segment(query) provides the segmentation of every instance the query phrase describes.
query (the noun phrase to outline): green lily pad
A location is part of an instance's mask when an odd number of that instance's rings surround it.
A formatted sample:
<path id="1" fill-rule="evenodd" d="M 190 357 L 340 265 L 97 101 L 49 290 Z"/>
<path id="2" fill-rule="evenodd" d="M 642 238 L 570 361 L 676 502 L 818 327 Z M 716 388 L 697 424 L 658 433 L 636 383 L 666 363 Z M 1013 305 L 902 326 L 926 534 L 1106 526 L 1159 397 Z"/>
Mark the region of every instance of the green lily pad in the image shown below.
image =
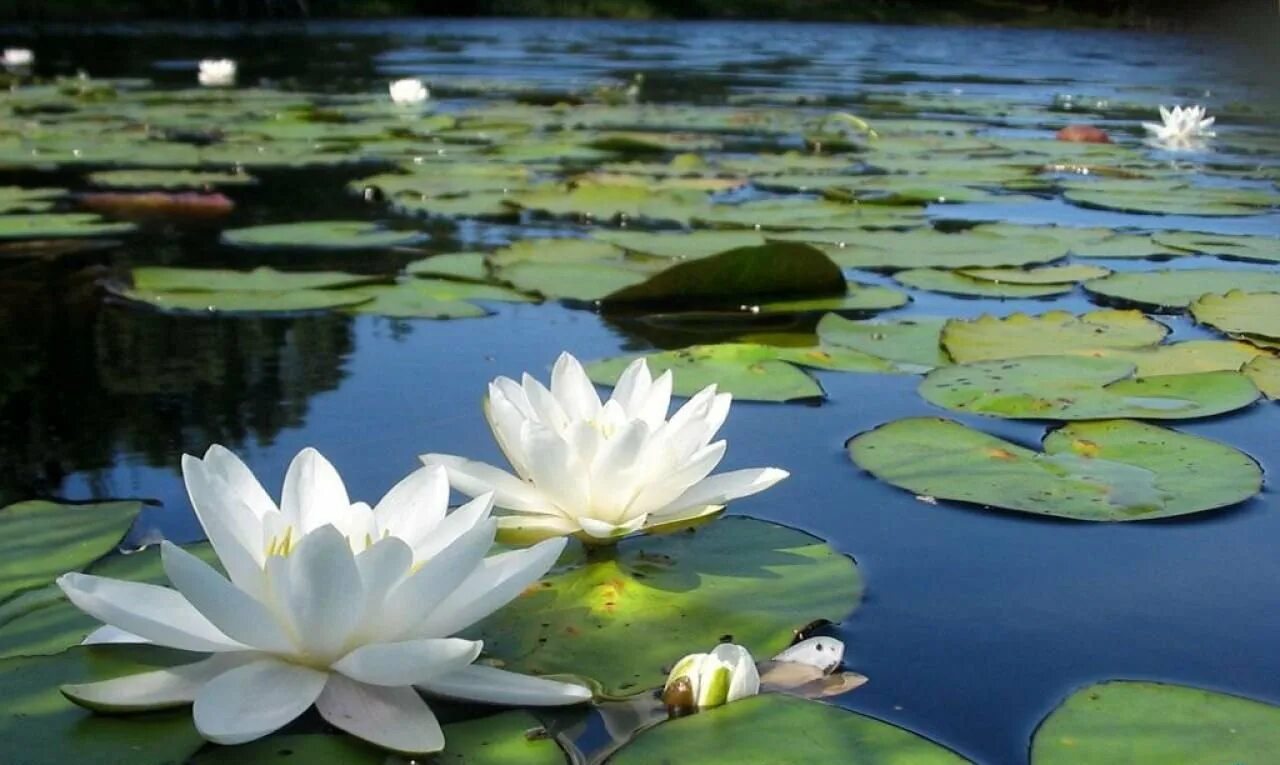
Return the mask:
<path id="1" fill-rule="evenodd" d="M 895 364 L 852 348 L 828 347 L 791 348 L 749 343 L 722 344 L 694 346 L 679 350 L 645 355 L 648 365 L 657 374 L 670 369 L 675 371 L 674 394 L 690 397 L 708 385 L 716 384 L 721 391 L 731 393 L 737 399 L 776 402 L 822 397 L 824 393 L 817 381 L 796 366 L 800 366 L 841 371 L 879 373 L 896 373 L 902 370 Z M 620 356 L 591 363 L 585 367 L 592 380 L 603 385 L 612 385 L 634 356 Z"/>
<path id="2" fill-rule="evenodd" d="M 1224 370 L 1239 371 L 1255 358 L 1265 355 L 1264 351 L 1246 342 L 1217 340 L 1191 340 L 1151 347 L 1131 348 L 1084 348 L 1062 350 L 1063 354 L 1119 359 L 1132 363 L 1136 366 L 1135 374 L 1140 377 Z"/>
<path id="3" fill-rule="evenodd" d="M 226 290 L 205 292 L 126 289 L 119 292 L 121 297 L 168 311 L 211 313 L 265 313 L 309 311 L 349 307 L 369 301 L 371 297 L 359 290 L 295 289 L 287 291 L 251 290 Z"/>
<path id="4" fill-rule="evenodd" d="M 596 239 L 610 243 L 627 251 L 658 257 L 678 259 L 692 259 L 705 257 L 736 248 L 764 245 L 765 241 L 759 233 L 729 230 L 725 231 L 698 231 L 674 234 L 636 231 L 608 231 L 595 234 Z"/>
<path id="5" fill-rule="evenodd" d="M 1156 232 L 1151 238 L 1161 245 L 1169 248 L 1197 253 L 1230 257 L 1236 259 L 1270 262 L 1280 262 L 1280 238 L 1261 236 L 1238 236 L 1180 231 L 1174 232 Z"/>
<path id="6" fill-rule="evenodd" d="M 0 186 L 0 213 L 30 212 L 42 212 L 52 208 L 54 204 L 54 200 L 64 195 L 66 191 L 62 189 L 50 188 L 26 188 L 10 186 Z"/>
<path id="7" fill-rule="evenodd" d="M 1084 258 L 1119 259 L 1128 259 L 1177 256 L 1185 253 L 1164 245 L 1150 235 L 1114 233 L 1071 244 L 1070 248 L 1073 255 Z"/>
<path id="8" fill-rule="evenodd" d="M 1266 354 L 1261 354 L 1252 359 L 1242 370 L 1268 399 L 1276 400 L 1280 398 L 1280 359 Z"/>
<path id="9" fill-rule="evenodd" d="M 1116 273 L 1104 278 L 1084 283 L 1084 288 L 1090 293 L 1108 299 L 1159 310 L 1183 310 L 1203 294 L 1220 294 L 1235 290 L 1262 292 L 1280 292 L 1280 273 L 1256 270 L 1178 269 L 1143 272 Z"/>
<path id="10" fill-rule="evenodd" d="M 1085 687 L 1072 694 L 1041 723 L 1033 737 L 1030 756 L 1032 765 L 1169 765 L 1173 763 L 1218 763 L 1246 765 L 1269 762 L 1280 749 L 1280 707 L 1222 693 L 1190 687 L 1151 682 L 1111 681 Z"/>
<path id="11" fill-rule="evenodd" d="M 892 276 L 899 284 L 923 290 L 964 296 L 1006 298 L 1034 298 L 1065 294 L 1074 289 L 1074 284 L 1028 284 L 1006 283 L 968 277 L 957 271 L 926 268 L 900 271 Z"/>
<path id="12" fill-rule="evenodd" d="M 252 185 L 258 181 L 252 176 L 244 173 L 183 170 L 144 170 L 113 170 L 90 173 L 87 179 L 92 185 L 111 188 L 130 188 L 195 189 L 210 187 Z"/>
<path id="13" fill-rule="evenodd" d="M 395 197 L 392 201 L 392 206 L 401 213 L 449 217 L 469 217 L 491 219 L 518 218 L 518 208 L 511 203 L 511 194 L 503 191 L 492 191 L 467 194 L 451 197 L 421 197 L 403 196 Z"/>
<path id="14" fill-rule="evenodd" d="M 820 320 L 816 329 L 817 335 L 825 345 L 850 348 L 923 371 L 948 364 L 950 360 L 941 346 L 941 332 L 948 319 L 940 317 L 916 316 L 894 320 L 853 321 L 836 315 L 827 315 Z"/>
<path id="15" fill-rule="evenodd" d="M 792 298 L 796 299 L 841 296 L 847 293 L 847 284 L 840 268 L 816 248 L 800 243 L 770 242 L 762 245 L 736 248 L 703 258 L 678 263 L 652 276 L 643 282 L 623 288 L 606 296 L 605 305 L 642 305 L 749 300 L 756 297 Z"/>
<path id="16" fill-rule="evenodd" d="M 484 252 L 461 252 L 440 254 L 409 264 L 405 270 L 407 274 L 418 276 L 442 277 L 472 281 L 482 281 L 488 278 Z"/>
<path id="17" fill-rule="evenodd" d="M 1006 267 L 1048 263 L 1066 256 L 1067 244 L 1057 237 L 1042 233 L 1037 229 L 988 225 L 954 233 L 943 233 L 931 228 L 920 228 L 903 231 L 885 230 L 853 230 L 821 234 L 799 233 L 780 235 L 776 238 L 796 239 L 827 244 L 824 249 L 841 267 L 892 270 L 923 268 L 951 269 L 987 267 Z"/>
<path id="18" fill-rule="evenodd" d="M 903 306 L 910 302 L 910 298 L 903 292 L 886 287 L 848 282 L 845 294 L 840 296 L 786 300 L 772 300 L 755 304 L 751 309 L 753 313 L 766 314 L 785 314 L 843 312 L 863 312 L 887 310 Z"/>
<path id="19" fill-rule="evenodd" d="M 93 213 L 32 213 L 30 214 L 12 214 L 0 215 L 0 240 L 17 239 L 44 239 L 101 236 L 122 234 L 134 231 L 135 227 L 132 223 L 106 221 Z"/>
<path id="20" fill-rule="evenodd" d="M 881 480 L 919 495 L 1041 515 L 1096 521 L 1143 520 L 1189 514 L 1232 505 L 1255 495 L 1261 488 L 1262 470 L 1249 456 L 1225 444 L 1136 421 L 1119 420 L 1073 423 L 1049 432 L 1040 453 L 945 419 L 924 417 L 899 420 L 858 435 L 847 444 L 852 461 Z"/>
<path id="21" fill-rule="evenodd" d="M 503 661 L 509 670 L 541 674 L 570 673 L 594 679 L 608 697 L 632 696 L 663 684 L 671 662 L 688 653 L 703 651 L 726 635 L 758 656 L 772 656 L 790 644 L 796 630 L 819 618 L 841 621 L 857 607 L 863 586 L 853 561 L 804 532 L 745 517 L 730 517 L 685 533 L 624 539 L 606 558 L 586 558 L 576 541 L 546 578 L 472 630 L 474 636 L 485 641 L 486 652 Z M 636 641 L 636 634 L 662 635 L 662 640 Z"/>
<path id="22" fill-rule="evenodd" d="M 351 312 L 399 318 L 432 318 L 437 319 L 486 317 L 490 312 L 472 301 L 519 302 L 532 302 L 529 296 L 499 286 L 435 279 L 420 278 L 392 285 L 363 287 L 349 291 L 371 299 L 352 306 Z"/>
<path id="23" fill-rule="evenodd" d="M 1261 214 L 1280 203 L 1280 195 L 1255 190 L 1199 186 L 1173 181 L 1094 180 L 1086 183 L 1073 184 L 1064 191 L 1064 199 L 1081 206 L 1133 213 L 1159 215 L 1228 216 L 1243 216 Z"/>
<path id="24" fill-rule="evenodd" d="M 1051 419 L 1072 420 L 1123 417 L 1155 419 L 1181 419 L 1210 416 L 1242 408 L 1257 399 L 1259 393 L 1247 377 L 1237 372 L 1226 371 L 1134 377 L 1135 365 L 1121 359 L 1068 356 L 1037 356 L 961 364 L 933 370 L 920 383 L 919 393 L 929 402 L 955 411 L 1018 419 Z"/>
<path id="25" fill-rule="evenodd" d="M 1190 311 L 1197 322 L 1211 326 L 1226 334 L 1244 334 L 1280 342 L 1280 292 L 1246 292 L 1239 290 L 1233 290 L 1224 294 L 1204 294 L 1190 305 Z"/>
<path id="26" fill-rule="evenodd" d="M 687 717 L 667 721 L 637 736 L 607 761 L 612 765 L 649 765 L 659 763 L 698 763 L 702 765 L 774 765 L 781 762 L 800 763 L 837 762 L 849 765 L 967 765 L 967 760 L 937 744 L 889 723 L 816 701 L 769 693 L 747 698 Z"/>
<path id="27" fill-rule="evenodd" d="M 924 215 L 918 208 L 871 205 L 846 204 L 821 200 L 792 198 L 757 200 L 734 205 L 716 205 L 697 216 L 696 221 L 707 225 L 773 231 L 839 229 L 853 229 L 863 226 L 891 226 L 924 223 Z"/>
<path id="28" fill-rule="evenodd" d="M 286 292 L 292 290 L 314 290 L 348 286 L 375 281 L 379 278 L 341 272 L 284 272 L 262 266 L 250 271 L 146 266 L 134 268 L 131 273 L 134 289 L 146 292 L 206 292 L 229 291 L 252 292 Z"/>
<path id="29" fill-rule="evenodd" d="M 1169 332 L 1168 328 L 1136 311 L 1128 310 L 1098 310 L 1078 316 L 1065 311 L 1053 311 L 1037 315 L 1018 313 L 1005 317 L 984 315 L 975 319 L 950 321 L 942 331 L 942 343 L 950 358 L 959 363 L 1026 356 L 1053 355 L 1084 349 L 1113 348 L 1139 348 L 1159 344 Z"/>
<path id="30" fill-rule="evenodd" d="M 543 728 L 537 718 L 525 711 L 509 711 L 478 719 L 442 725 L 446 745 L 445 750 L 429 758 L 432 765 L 565 765 L 568 758 L 550 736 L 530 737 L 527 732 Z M 296 762 L 311 765 L 392 765 L 402 760 L 350 736 L 319 734 L 277 735 L 243 745 L 227 747 L 210 746 L 191 759 L 191 765 L 291 765 Z"/>
<path id="31" fill-rule="evenodd" d="M 597 301 L 619 290 L 645 281 L 653 270 L 642 265 L 618 261 L 580 262 L 543 262 L 530 260 L 514 262 L 497 269 L 496 277 L 521 291 L 536 293 L 551 298 L 585 301 Z"/>
<path id="32" fill-rule="evenodd" d="M 467 163 L 436 163 L 412 166 L 414 172 L 406 174 L 382 174 L 353 181 L 348 184 L 348 189 L 358 192 L 371 187 L 379 189 L 387 196 L 410 194 L 426 197 L 448 197 L 481 192 L 509 192 L 526 187 L 533 176 L 528 169 L 518 165 Z"/>
<path id="33" fill-rule="evenodd" d="M 61 574 L 83 568 L 115 548 L 128 530 L 141 507 L 138 502 L 127 501 L 77 505 L 61 504 L 44 501 L 28 501 L 10 505 L 0 510 L 0 603 L 22 591 L 51 584 Z"/>
<path id="34" fill-rule="evenodd" d="M 426 238 L 424 232 L 389 230 L 370 222 L 332 220 L 266 225 L 223 231 L 222 240 L 227 245 L 246 248 L 337 250 L 379 249 L 416 243 Z"/>
<path id="35" fill-rule="evenodd" d="M 195 730 L 190 709 L 184 709 L 125 716 L 97 715 L 72 704 L 58 691 L 62 684 L 90 682 L 146 671 L 183 662 L 178 653 L 137 646 L 80 647 L 52 656 L 22 657 L 0 660 L 0 685 L 6 689 L 0 701 L 0 740 L 5 741 L 6 765 L 65 765 L 70 762 L 85 765 L 168 765 L 183 762 L 206 743 Z"/>
<path id="36" fill-rule="evenodd" d="M 1053 285 L 1068 284 L 1091 279 L 1101 278 L 1110 274 L 1111 270 L 1098 266 L 1079 264 L 1072 265 L 1048 266 L 1027 269 L 1009 268 L 982 268 L 962 269 L 957 272 L 966 277 L 1005 284 L 1026 285 Z"/>
<path id="37" fill-rule="evenodd" d="M 521 208 L 557 216 L 571 215 L 606 221 L 618 218 L 686 223 L 709 208 L 708 196 L 705 192 L 682 190 L 651 191 L 643 187 L 581 184 L 571 188 L 554 186 L 531 189 L 510 195 L 511 203 Z"/>

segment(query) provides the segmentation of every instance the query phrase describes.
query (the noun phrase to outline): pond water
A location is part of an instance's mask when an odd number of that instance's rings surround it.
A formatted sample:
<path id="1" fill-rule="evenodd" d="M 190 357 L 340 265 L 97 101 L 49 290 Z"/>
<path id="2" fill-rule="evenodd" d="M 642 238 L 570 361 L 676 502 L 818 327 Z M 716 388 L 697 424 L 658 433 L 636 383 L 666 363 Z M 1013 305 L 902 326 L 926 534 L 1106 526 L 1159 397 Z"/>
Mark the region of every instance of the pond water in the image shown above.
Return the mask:
<path id="1" fill-rule="evenodd" d="M 221 316 L 157 312 L 106 295 L 94 285 L 138 266 L 298 266 L 289 256 L 257 256 L 219 242 L 222 229 L 304 220 L 361 219 L 430 232 L 417 254 L 307 255 L 306 267 L 388 274 L 425 253 L 489 250 L 515 239 L 596 231 L 570 220 L 451 221 L 403 215 L 344 187 L 380 170 L 365 166 L 254 169 L 259 185 L 224 189 L 237 209 L 216 221 L 151 221 L 106 249 L 46 260 L 0 259 L 0 499 L 144 497 L 150 502 L 130 541 L 198 536 L 178 469 L 179 456 L 219 442 L 239 452 L 270 487 L 300 447 L 315 445 L 338 466 L 356 498 L 375 498 L 416 465 L 416 454 L 441 451 L 502 464 L 478 405 L 490 378 L 529 371 L 542 379 L 562 349 L 586 359 L 725 339 L 735 332 L 603 316 L 577 305 L 492 303 L 487 318 L 436 320 L 322 313 Z M 1230 692 L 1280 704 L 1280 555 L 1280 523 L 1270 491 L 1227 509 L 1181 518 L 1125 524 L 1081 523 L 919 499 L 851 465 L 845 441 L 896 418 L 939 414 L 1024 445 L 1037 445 L 1050 423 L 958 415 L 930 404 L 916 392 L 919 376 L 814 371 L 827 397 L 792 403 L 737 402 L 723 432 L 730 445 L 724 469 L 777 464 L 793 476 L 767 493 L 735 502 L 729 510 L 810 530 L 857 560 L 867 584 L 866 600 L 848 621 L 831 629 L 850 647 L 846 663 L 872 680 L 835 703 L 907 727 L 982 763 L 1024 763 L 1037 722 L 1075 688 L 1109 678 L 1156 679 Z M 772 24 L 643 24 L 546 21 L 414 21 L 267 27 L 117 27 L 85 34 L 51 28 L 24 39 L 38 52 L 38 74 L 69 74 L 81 68 L 100 78 L 149 78 L 160 88 L 188 87 L 197 58 L 228 55 L 241 61 L 240 81 L 330 93 L 383 93 L 388 79 L 418 75 L 438 90 L 434 109 L 455 114 L 503 100 L 500 88 L 473 84 L 519 82 L 524 91 L 588 92 L 602 81 L 625 83 L 642 71 L 644 102 L 789 110 L 784 99 L 801 94 L 830 104 L 796 111 L 850 111 L 867 120 L 954 120 L 998 141 L 1046 140 L 1067 121 L 1090 122 L 1111 131 L 1118 143 L 1160 163 L 1200 163 L 1208 183 L 1274 190 L 1277 162 L 1273 81 L 1253 60 L 1199 39 L 1107 32 L 1015 31 Z M 1280 214 L 1273 209 L 1246 216 L 1142 215 L 1072 205 L 1053 193 L 928 206 L 929 218 L 1280 236 Z M 1179 158 L 1137 147 L 1143 131 L 1120 104 L 1140 106 L 1154 120 L 1156 105 L 1195 102 L 1218 114 L 1218 151 Z M 859 281 L 908 291 L 911 304 L 881 315 L 974 316 L 1097 308 L 1083 289 L 1044 299 L 965 298 L 903 287 L 881 272 L 857 271 Z M 1230 443 L 1273 470 L 1280 413 L 1266 399 L 1229 415 L 1175 423 L 1178 430 Z M 1157 263 L 1134 259 L 1077 260 L 1121 271 L 1194 268 L 1276 270 L 1268 265 L 1192 255 Z M 83 166 L 21 168 L 0 172 L 1 185 L 86 189 Z M 1177 340 L 1219 336 L 1182 313 L 1158 316 Z M 1077 114 L 1049 109 L 1066 98 L 1114 105 Z M 813 325 L 810 318 L 784 321 L 788 329 Z"/>

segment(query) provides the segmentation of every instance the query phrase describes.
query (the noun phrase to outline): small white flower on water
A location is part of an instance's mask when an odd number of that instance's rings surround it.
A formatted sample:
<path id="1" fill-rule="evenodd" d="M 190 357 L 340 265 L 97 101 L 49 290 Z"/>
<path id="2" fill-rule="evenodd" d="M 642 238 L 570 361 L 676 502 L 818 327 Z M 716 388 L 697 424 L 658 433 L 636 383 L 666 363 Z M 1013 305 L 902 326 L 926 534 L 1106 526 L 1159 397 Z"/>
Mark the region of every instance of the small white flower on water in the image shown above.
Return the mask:
<path id="1" fill-rule="evenodd" d="M 672 388 L 671 371 L 653 379 L 644 359 L 635 360 L 621 375 L 609 400 L 603 404 L 578 360 L 567 353 L 560 356 L 552 372 L 550 389 L 526 373 L 520 383 L 502 376 L 491 382 L 484 410 L 497 441 L 516 474 L 486 464 L 445 454 L 423 454 L 424 464 L 445 466 L 453 487 L 473 497 L 493 491 L 495 505 L 508 513 L 498 521 L 504 539 L 526 542 L 561 535 L 573 535 L 590 544 L 610 544 L 631 533 L 670 530 L 695 524 L 722 511 L 728 501 L 763 491 L 789 475 L 773 467 L 741 470 L 710 476 L 727 449 L 725 440 L 711 442 L 728 414 L 732 397 L 709 385 L 667 418 Z"/>
<path id="2" fill-rule="evenodd" d="M 32 65 L 34 61 L 34 54 L 30 49 L 20 48 L 5 48 L 3 56 L 3 66 L 11 68 L 26 67 Z"/>
<path id="3" fill-rule="evenodd" d="M 738 644 L 719 644 L 712 652 L 691 654 L 681 659 L 673 668 L 663 689 L 663 702 L 675 713 L 687 713 L 695 710 L 712 708 L 757 694 L 760 687 L 760 679 L 754 660 L 748 650 Z"/>
<path id="4" fill-rule="evenodd" d="M 565 546 L 561 539 L 486 558 L 497 530 L 488 495 L 447 513 L 449 486 L 442 468 L 422 468 L 401 481 L 374 507 L 350 501 L 339 474 L 315 449 L 302 450 L 288 469 L 278 507 L 240 459 L 216 445 L 201 459 L 185 455 L 182 469 L 193 507 L 228 577 L 179 547 L 162 542 L 162 562 L 173 589 L 70 572 L 57 581 L 72 603 L 107 624 L 84 642 L 141 642 L 213 655 L 197 663 L 62 689 L 69 698 L 87 708 L 120 712 L 194 704 L 194 724 L 204 738 L 225 745 L 258 739 L 286 725 L 314 705 L 330 724 L 386 749 L 411 754 L 439 751 L 446 745 L 441 728 L 420 692 L 471 701 L 518 705 L 574 704 L 591 698 L 587 688 L 475 665 L 482 643 L 450 637 L 508 603 L 548 570 Z"/>
<path id="5" fill-rule="evenodd" d="M 429 90 L 417 78 L 405 78 L 390 83 L 389 91 L 392 101 L 397 104 L 416 104 L 425 101 L 429 96 Z"/>
<path id="6" fill-rule="evenodd" d="M 230 59 L 206 59 L 199 62 L 198 80 L 201 85 L 207 87 L 224 87 L 233 85 L 236 79 L 237 65 L 235 61 Z"/>
<path id="7" fill-rule="evenodd" d="M 1141 123 L 1148 133 L 1150 142 L 1165 149 L 1178 150 L 1198 149 L 1203 148 L 1206 139 L 1214 137 L 1216 133 L 1209 129 L 1215 122 L 1215 118 L 1206 116 L 1206 109 L 1201 106 L 1182 107 L 1177 105 L 1171 110 L 1161 105 L 1159 108 L 1162 124 Z"/>

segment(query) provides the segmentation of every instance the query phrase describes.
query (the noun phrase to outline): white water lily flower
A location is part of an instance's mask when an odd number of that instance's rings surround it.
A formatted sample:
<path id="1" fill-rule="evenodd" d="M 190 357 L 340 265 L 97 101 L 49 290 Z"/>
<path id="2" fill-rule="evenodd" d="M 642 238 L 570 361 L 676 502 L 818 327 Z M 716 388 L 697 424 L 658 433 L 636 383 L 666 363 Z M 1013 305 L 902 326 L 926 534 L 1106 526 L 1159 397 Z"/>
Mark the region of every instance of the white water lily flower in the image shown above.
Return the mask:
<path id="1" fill-rule="evenodd" d="M 514 469 L 515 475 L 486 464 L 443 454 L 423 454 L 424 464 L 445 466 L 453 487 L 473 497 L 493 491 L 495 505 L 510 513 L 498 520 L 504 539 L 526 542 L 558 535 L 574 535 L 587 544 L 608 544 L 634 532 L 663 531 L 690 525 L 720 513 L 729 500 L 761 492 L 789 475 L 778 468 L 747 469 L 709 476 L 725 454 L 726 441 L 711 442 L 728 414 L 732 396 L 717 392 L 715 384 L 703 389 L 667 419 L 672 387 L 671 371 L 653 379 L 643 358 L 631 363 L 620 377 L 609 400 L 603 404 L 579 362 L 567 353 L 560 355 L 552 373 L 550 390 L 526 373 L 521 383 L 502 376 L 491 382 L 484 411 L 498 443 Z"/>
<path id="2" fill-rule="evenodd" d="M 375 507 L 350 502 L 338 472 L 314 450 L 306 449 L 291 462 L 278 508 L 246 466 L 228 451 L 215 445 L 202 460 L 186 455 L 182 465 L 191 501 L 228 578 L 178 546 L 162 542 L 162 562 L 174 589 L 77 573 L 66 574 L 57 581 L 72 603 L 109 625 L 91 635 L 85 642 L 142 642 L 213 655 L 197 663 L 62 689 L 71 700 L 94 710 L 131 711 L 193 704 L 194 723 L 203 737 L 220 744 L 244 743 L 280 729 L 314 705 L 330 724 L 386 749 L 412 754 L 440 751 L 445 743 L 441 727 L 418 691 L 472 701 L 519 705 L 571 705 L 591 698 L 588 689 L 475 664 L 483 644 L 451 636 L 506 604 L 547 571 L 563 549 L 563 539 L 486 558 L 497 528 L 486 496 L 447 514 L 448 482 L 442 470 L 422 468 L 396 485 Z"/>
<path id="3" fill-rule="evenodd" d="M 208 87 L 224 87 L 234 85 L 237 72 L 237 65 L 235 61 L 230 59 L 206 59 L 199 62 L 198 81 L 201 85 Z"/>
<path id="4" fill-rule="evenodd" d="M 416 104 L 425 101 L 429 96 L 429 90 L 416 78 L 405 78 L 390 83 L 389 91 L 392 101 L 397 104 Z"/>
<path id="5" fill-rule="evenodd" d="M 663 702 L 676 713 L 686 713 L 698 709 L 714 708 L 759 693 L 760 678 L 753 658 L 747 649 L 738 644 L 719 644 L 712 652 L 692 654 L 684 657 L 674 666 L 663 689 Z"/>
<path id="6" fill-rule="evenodd" d="M 1201 106 L 1184 107 L 1176 105 L 1171 111 L 1162 105 L 1159 108 L 1162 124 L 1142 123 L 1149 134 L 1149 140 L 1160 147 L 1174 150 L 1203 148 L 1206 139 L 1214 137 L 1216 133 L 1209 129 L 1215 123 L 1215 118 L 1206 116 L 1206 109 Z"/>
<path id="7" fill-rule="evenodd" d="M 11 68 L 26 67 L 31 65 L 34 61 L 34 54 L 30 49 L 20 48 L 6 48 L 3 54 L 3 66 Z"/>

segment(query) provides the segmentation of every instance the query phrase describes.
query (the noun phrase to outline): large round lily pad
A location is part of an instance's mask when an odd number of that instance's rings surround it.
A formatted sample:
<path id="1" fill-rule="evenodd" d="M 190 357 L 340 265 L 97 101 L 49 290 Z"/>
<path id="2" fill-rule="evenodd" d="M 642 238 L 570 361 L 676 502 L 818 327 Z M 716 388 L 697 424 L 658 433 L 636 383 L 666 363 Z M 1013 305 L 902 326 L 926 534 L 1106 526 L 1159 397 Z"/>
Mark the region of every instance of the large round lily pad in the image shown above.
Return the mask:
<path id="1" fill-rule="evenodd" d="M 253 185 L 258 181 L 252 176 L 244 173 L 183 170 L 110 170 L 93 173 L 88 176 L 88 180 L 92 185 L 111 188 L 123 188 L 198 189 L 211 187 Z"/>
<path id="2" fill-rule="evenodd" d="M 1129 419 L 1074 423 L 1048 433 L 1040 453 L 945 419 L 927 417 L 898 420 L 854 437 L 847 446 L 854 462 L 881 480 L 920 495 L 1049 516 L 1098 521 L 1129 521 L 1183 515 L 1236 504 L 1254 495 L 1261 489 L 1262 471 L 1250 457 L 1227 445 Z"/>
<path id="3" fill-rule="evenodd" d="M 606 761 L 611 765 L 656 765 L 660 763 L 697 763 L 701 765 L 775 765 L 779 763 L 840 763 L 850 765 L 964 765 L 970 761 L 929 740 L 885 722 L 826 704 L 779 694 L 762 694 L 683 718 L 667 721 L 641 734 Z"/>
<path id="4" fill-rule="evenodd" d="M 949 356 L 958 363 L 1025 356 L 1059 354 L 1081 349 L 1114 348 L 1137 348 L 1156 345 L 1168 334 L 1168 328 L 1136 311 L 1100 310 L 1078 316 L 1064 311 L 1052 311 L 1037 315 L 1017 313 L 1004 317 L 986 315 L 970 320 L 951 320 L 942 330 L 941 341 Z"/>
<path id="5" fill-rule="evenodd" d="M 1064 199 L 1077 205 L 1133 213 L 1160 215 L 1238 216 L 1261 214 L 1280 203 L 1280 196 L 1273 193 L 1253 189 L 1195 186 L 1174 180 L 1094 180 L 1072 184 L 1064 193 Z"/>
<path id="6" fill-rule="evenodd" d="M 485 642 L 486 652 L 503 661 L 509 670 L 538 673 L 570 673 L 592 678 L 607 696 L 628 696 L 662 685 L 671 662 L 688 653 L 703 651 L 726 635 L 758 656 L 772 656 L 792 642 L 794 631 L 821 617 L 839 622 L 857 606 L 863 586 L 853 561 L 806 533 L 750 518 L 732 517 L 683 533 L 660 537 L 645 536 L 622 541 L 606 558 L 586 558 L 576 543 L 544 580 L 471 631 Z"/>
<path id="7" fill-rule="evenodd" d="M 1108 269 L 1098 266 L 1083 264 L 1045 266 L 1025 269 L 1011 268 L 983 268 L 961 269 L 959 273 L 970 278 L 995 282 L 1003 284 L 1032 285 L 1042 285 L 1065 284 L 1103 277 L 1112 272 Z"/>
<path id="8" fill-rule="evenodd" d="M 1280 707 L 1208 690 L 1170 684 L 1116 680 L 1092 685 L 1074 692 L 1043 721 L 1033 736 L 1030 765 L 1171 765 L 1175 763 L 1246 765 L 1271 762 L 1280 748 Z"/>
<path id="9" fill-rule="evenodd" d="M 0 508 L 0 603 L 22 591 L 50 584 L 63 573 L 81 569 L 116 548 L 141 508 L 139 502 L 129 501 L 77 505 L 61 504 L 45 501 L 27 501 Z"/>
<path id="10" fill-rule="evenodd" d="M 256 226 L 224 231 L 221 238 L 224 243 L 235 247 L 281 249 L 346 250 L 376 249 L 413 244 L 427 238 L 421 231 L 391 230 L 370 222 L 360 221 L 328 220 Z"/>
<path id="11" fill-rule="evenodd" d="M 1179 269 L 1144 272 L 1117 273 L 1084 283 L 1085 289 L 1097 296 L 1157 310 L 1184 310 L 1200 296 L 1206 294 L 1220 294 L 1235 290 L 1280 292 L 1280 273 L 1258 270 Z"/>
<path id="12" fill-rule="evenodd" d="M 1248 378 L 1238 372 L 1222 371 L 1135 377 L 1136 366 L 1125 360 L 1084 356 L 1036 356 L 962 364 L 935 369 L 923 379 L 918 390 L 928 402 L 956 411 L 1017 419 L 1052 419 L 1073 420 L 1124 417 L 1156 419 L 1184 419 L 1215 415 L 1245 407 L 1257 399 L 1258 391 Z"/>
<path id="13" fill-rule="evenodd" d="M 1280 342 L 1280 292 L 1247 292 L 1233 290 L 1225 294 L 1204 294 L 1190 305 L 1190 310 L 1196 321 L 1213 327 L 1225 333 L 1253 335 Z"/>

